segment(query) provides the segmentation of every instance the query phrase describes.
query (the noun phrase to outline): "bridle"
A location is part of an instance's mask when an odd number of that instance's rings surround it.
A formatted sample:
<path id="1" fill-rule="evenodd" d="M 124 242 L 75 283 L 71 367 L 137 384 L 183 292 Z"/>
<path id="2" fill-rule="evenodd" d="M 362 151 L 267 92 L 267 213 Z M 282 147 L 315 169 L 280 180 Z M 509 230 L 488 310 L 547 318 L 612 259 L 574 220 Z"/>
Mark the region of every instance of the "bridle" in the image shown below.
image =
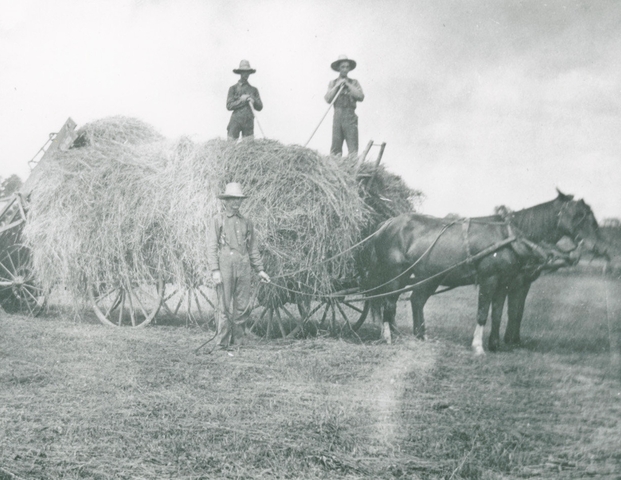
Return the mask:
<path id="1" fill-rule="evenodd" d="M 580 245 L 584 240 L 581 236 L 577 231 L 585 220 L 589 217 L 589 212 L 585 211 L 581 219 L 575 224 L 571 221 L 569 222 L 571 226 L 571 235 L 574 240 L 579 240 Z M 562 224 L 563 222 L 563 216 L 566 210 L 570 203 L 579 203 L 574 200 L 570 200 L 570 201 L 563 203 L 558 213 L 557 228 L 560 232 L 563 232 Z"/>

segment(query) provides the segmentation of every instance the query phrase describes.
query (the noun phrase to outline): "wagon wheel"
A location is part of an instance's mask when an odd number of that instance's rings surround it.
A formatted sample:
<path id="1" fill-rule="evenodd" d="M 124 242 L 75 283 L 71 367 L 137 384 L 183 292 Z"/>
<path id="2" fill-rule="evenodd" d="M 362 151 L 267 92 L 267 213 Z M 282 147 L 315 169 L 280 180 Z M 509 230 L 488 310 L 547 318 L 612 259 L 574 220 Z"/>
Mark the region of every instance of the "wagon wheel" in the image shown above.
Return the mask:
<path id="1" fill-rule="evenodd" d="M 162 301 L 162 308 L 171 316 L 185 320 L 186 326 L 195 325 L 205 329 L 214 322 L 217 300 L 213 289 L 204 285 L 199 285 L 191 287 L 174 285 L 166 291 Z"/>
<path id="2" fill-rule="evenodd" d="M 277 331 L 282 338 L 289 337 L 296 331 L 297 326 L 289 333 L 284 326 L 291 322 L 299 326 L 301 320 L 294 316 L 290 309 L 284 303 L 274 302 L 262 307 L 259 316 L 251 325 L 249 331 L 254 334 L 257 329 L 265 324 L 265 332 L 263 336 L 269 339 L 273 331 Z M 303 307 L 298 304 L 299 309 Z"/>
<path id="3" fill-rule="evenodd" d="M 301 320 L 298 325 L 288 336 L 294 336 L 302 329 L 305 324 L 311 321 L 316 324 L 318 328 L 327 328 L 335 335 L 339 329 L 338 324 L 342 319 L 348 327 L 353 331 L 357 331 L 367 318 L 370 308 L 369 302 L 365 302 L 361 307 L 343 297 L 325 299 L 320 302 L 298 301 L 298 308 L 301 316 Z"/>
<path id="4" fill-rule="evenodd" d="M 104 325 L 115 326 L 128 326 L 134 328 L 145 327 L 154 319 L 161 306 L 164 293 L 164 283 L 161 278 L 156 285 L 132 285 L 128 287 L 123 283 L 113 286 L 107 286 L 103 285 L 89 289 L 89 294 L 93 309 L 97 317 Z"/>
<path id="5" fill-rule="evenodd" d="M 46 305 L 46 295 L 42 288 L 35 283 L 30 253 L 26 248 L 18 245 L 12 245 L 0 258 L 0 304 L 7 313 L 22 313 L 34 317 L 40 314 Z"/>
<path id="6" fill-rule="evenodd" d="M 337 334 L 338 329 L 342 331 L 343 327 L 338 328 L 338 323 L 342 320 L 350 330 L 357 331 L 367 318 L 370 308 L 370 303 L 365 301 L 362 306 L 356 305 L 355 303 L 348 301 L 346 297 L 333 297 L 324 300 L 315 305 L 313 309 L 309 311 L 309 318 L 318 312 L 321 312 L 321 316 L 317 324 L 319 328 L 328 328 L 332 334 Z"/>

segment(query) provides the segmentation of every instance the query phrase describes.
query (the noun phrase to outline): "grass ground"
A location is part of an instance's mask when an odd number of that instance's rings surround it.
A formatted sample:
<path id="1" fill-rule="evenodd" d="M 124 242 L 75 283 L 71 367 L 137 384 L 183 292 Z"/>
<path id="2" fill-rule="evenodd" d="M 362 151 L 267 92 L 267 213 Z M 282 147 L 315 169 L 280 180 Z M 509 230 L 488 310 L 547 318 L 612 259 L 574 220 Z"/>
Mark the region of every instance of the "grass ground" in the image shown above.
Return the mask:
<path id="1" fill-rule="evenodd" d="M 364 325 L 360 336 L 252 343 L 229 352 L 196 355 L 193 350 L 207 338 L 202 331 L 176 326 L 154 326 L 142 330 L 114 329 L 60 314 L 34 319 L 4 315 L 0 317 L 0 478 L 184 479 L 215 478 L 419 478 L 424 479 L 621 478 L 621 373 L 618 347 L 621 334 L 621 283 L 599 277 L 554 276 L 540 278 L 529 297 L 522 333 L 524 346 L 477 358 L 469 351 L 477 293 L 473 288 L 463 288 L 432 298 L 426 309 L 429 340 L 423 343 L 413 340 L 407 303 L 399 303 L 399 326 L 404 332 L 391 347 L 380 343 L 378 325 Z"/>

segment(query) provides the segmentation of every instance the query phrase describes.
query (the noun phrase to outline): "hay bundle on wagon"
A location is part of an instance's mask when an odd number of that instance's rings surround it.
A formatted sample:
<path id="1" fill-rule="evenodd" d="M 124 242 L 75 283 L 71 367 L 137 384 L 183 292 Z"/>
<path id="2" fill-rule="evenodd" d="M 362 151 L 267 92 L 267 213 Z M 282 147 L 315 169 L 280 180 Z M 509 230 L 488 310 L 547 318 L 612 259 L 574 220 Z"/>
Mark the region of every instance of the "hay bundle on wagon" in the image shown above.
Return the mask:
<path id="1" fill-rule="evenodd" d="M 411 209 L 411 199 L 417 195 L 397 177 L 380 168 L 371 186 L 359 181 L 354 160 L 323 156 L 312 150 L 268 140 L 235 143 L 218 139 L 199 144 L 186 137 L 169 141 L 150 126 L 135 119 L 113 117 L 88 124 L 78 131 L 78 137 L 71 149 L 56 154 L 34 186 L 25 237 L 32 251 L 34 268 L 40 282 L 48 288 L 62 283 L 75 299 L 100 302 L 99 314 L 115 324 L 146 325 L 158 311 L 167 284 L 187 289 L 211 285 L 211 276 L 206 260 L 207 229 L 210 220 L 221 208 L 217 196 L 227 182 L 241 182 L 249 197 L 242 209 L 255 222 L 261 253 L 275 285 L 260 289 L 259 303 L 273 307 L 292 301 L 292 290 L 316 297 L 334 292 L 335 281 L 358 276 L 355 245 L 379 223 L 389 216 Z M 203 292 L 191 293 L 197 301 Z"/>

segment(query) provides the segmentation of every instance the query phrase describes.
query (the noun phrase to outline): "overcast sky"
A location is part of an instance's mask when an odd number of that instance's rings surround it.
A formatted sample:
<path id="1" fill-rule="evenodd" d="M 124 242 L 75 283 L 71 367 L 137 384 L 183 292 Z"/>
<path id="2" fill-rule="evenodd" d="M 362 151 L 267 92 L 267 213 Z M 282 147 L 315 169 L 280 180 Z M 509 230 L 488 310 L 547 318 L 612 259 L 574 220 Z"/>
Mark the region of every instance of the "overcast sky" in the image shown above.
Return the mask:
<path id="1" fill-rule="evenodd" d="M 51 133 L 58 130 L 69 116 L 80 125 L 110 115 L 132 115 L 152 124 L 170 139 L 185 134 L 198 141 L 225 136 L 230 113 L 225 110 L 226 91 L 239 77 L 231 72 L 246 58 L 257 71 L 249 81 L 259 89 L 265 106 L 258 118 L 267 136 L 287 144 L 305 144 L 328 107 L 323 98 L 329 81 L 337 75 L 328 65 L 343 53 L 359 62 L 350 76 L 359 80 L 367 97 L 358 107 L 361 151 L 370 139 L 388 142 L 383 160 L 389 169 L 426 194 L 423 212 L 441 217 L 450 212 L 468 216 L 489 214 L 500 203 L 515 210 L 553 199 L 556 187 L 586 200 L 593 208 L 598 219 L 621 216 L 621 1 L 378 0 L 246 1 L 223 0 L 78 0 L 0 0 L 0 176 L 29 176 L 27 163 Z M 330 149 L 331 113 L 308 145 L 326 155 Z"/>

